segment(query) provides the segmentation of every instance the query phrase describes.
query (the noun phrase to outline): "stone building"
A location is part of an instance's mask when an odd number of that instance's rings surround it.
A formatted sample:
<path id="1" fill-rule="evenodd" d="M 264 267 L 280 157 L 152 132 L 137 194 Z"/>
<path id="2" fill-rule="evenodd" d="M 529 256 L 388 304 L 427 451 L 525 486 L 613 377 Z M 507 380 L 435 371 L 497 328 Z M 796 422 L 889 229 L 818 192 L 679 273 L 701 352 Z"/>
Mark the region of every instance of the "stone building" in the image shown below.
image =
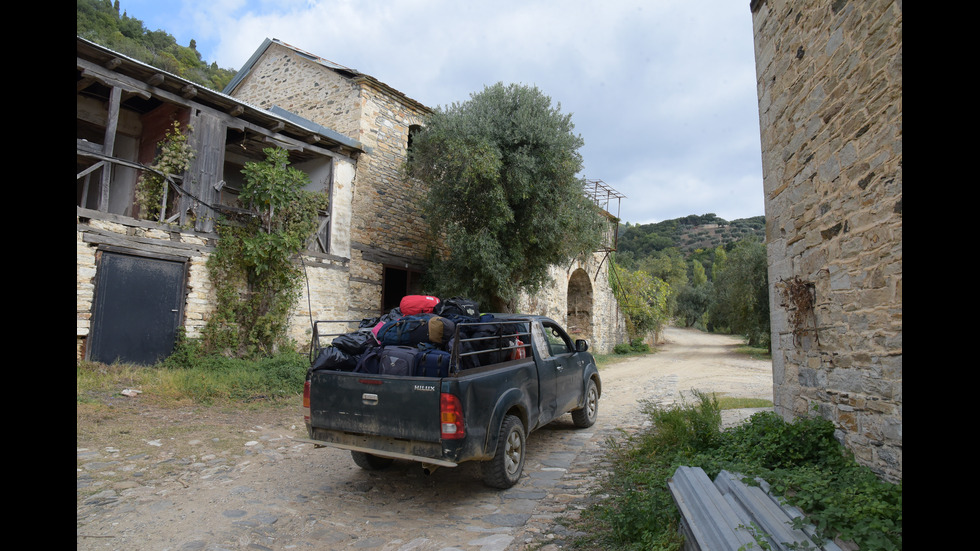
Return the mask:
<path id="1" fill-rule="evenodd" d="M 423 124 L 431 109 L 373 77 L 325 59 L 275 39 L 265 39 L 227 87 L 225 93 L 264 109 L 282 109 L 325 127 L 332 128 L 363 145 L 365 152 L 358 157 L 352 209 L 349 293 L 349 317 L 353 319 L 376 316 L 396 306 L 403 295 L 424 292 L 418 285 L 427 251 L 427 224 L 418 210 L 418 199 L 424 191 L 417 182 L 403 178 L 400 171 L 408 151 L 412 132 Z M 519 300 L 521 311 L 549 315 L 566 326 L 569 313 L 578 321 L 573 333 L 589 339 L 594 350 L 606 352 L 623 339 L 625 325 L 608 283 L 608 263 L 602 263 L 608 251 L 600 251 L 567 267 L 555 267 L 552 271 L 553 285 L 538 295 Z M 319 310 L 335 299 L 327 292 L 311 297 L 312 313 L 300 312 L 299 317 L 326 319 Z M 597 203 L 608 209 L 609 189 L 592 194 Z"/>
<path id="2" fill-rule="evenodd" d="M 77 111 L 78 163 L 77 196 L 77 357 L 110 362 L 117 358 L 147 364 L 169 353 L 178 332 L 197 337 L 213 309 L 213 295 L 205 264 L 217 238 L 213 220 L 225 209 L 232 209 L 243 181 L 240 171 L 246 162 L 264 159 L 263 149 L 275 145 L 288 150 L 291 165 L 310 175 L 310 188 L 327 194 L 330 200 L 317 233 L 303 257 L 305 286 L 290 315 L 289 336 L 300 345 L 310 342 L 313 320 L 363 319 L 389 311 L 406 294 L 420 292 L 418 281 L 424 267 L 426 225 L 417 209 L 420 187 L 399 174 L 413 130 L 421 125 L 429 109 L 378 80 L 274 40 L 265 41 L 222 94 L 207 89 L 79 38 Z M 567 266 L 554 268 L 554 286 L 522 302 L 522 311 L 548 314 L 565 324 L 570 310 L 576 336 L 589 339 L 594 350 L 609 351 L 621 338 L 624 324 L 608 285 L 604 250 Z M 190 169 L 171 183 L 164 209 L 153 221 L 139 215 L 135 192 L 138 175 L 152 163 L 161 138 L 174 121 L 191 128 L 188 139 L 195 153 Z"/>
<path id="3" fill-rule="evenodd" d="M 775 408 L 785 418 L 818 414 L 834 422 L 839 438 L 859 460 L 891 482 L 902 479 L 902 5 L 892 0 L 832 1 L 752 0 L 751 5 L 755 40 L 771 292 L 774 389 Z"/>
<path id="4" fill-rule="evenodd" d="M 79 38 L 77 40 L 77 158 L 76 213 L 77 357 L 106 362 L 118 360 L 149 364 L 169 354 L 179 331 L 197 337 L 211 312 L 213 291 L 204 265 L 217 237 L 214 220 L 223 209 L 231 209 L 242 183 L 241 168 L 246 162 L 264 160 L 263 149 L 274 145 L 288 149 L 291 163 L 311 176 L 310 189 L 330 196 L 330 208 L 321 214 L 321 224 L 303 259 L 312 271 L 322 274 L 310 288 L 346 285 L 350 252 L 350 214 L 356 159 L 364 150 L 358 142 L 323 127 L 256 108 Z M 194 156 L 186 173 L 171 179 L 158 216 L 155 210 L 151 221 L 140 215 L 136 192 L 137 178 L 153 164 L 159 142 L 176 121 L 186 133 Z M 333 303 L 335 317 L 347 316 L 347 304 Z"/>

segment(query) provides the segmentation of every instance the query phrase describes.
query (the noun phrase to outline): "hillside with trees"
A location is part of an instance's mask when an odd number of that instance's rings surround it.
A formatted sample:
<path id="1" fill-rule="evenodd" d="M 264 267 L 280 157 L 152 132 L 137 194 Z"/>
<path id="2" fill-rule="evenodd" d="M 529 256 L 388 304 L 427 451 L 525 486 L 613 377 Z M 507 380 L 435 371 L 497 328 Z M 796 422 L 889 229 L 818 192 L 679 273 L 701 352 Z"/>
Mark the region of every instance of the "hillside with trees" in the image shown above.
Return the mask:
<path id="1" fill-rule="evenodd" d="M 612 284 L 627 318 L 631 341 L 635 342 L 650 332 L 656 332 L 671 320 L 681 325 L 712 331 L 744 335 L 752 346 L 770 347 L 767 261 L 765 246 L 765 217 L 760 216 L 729 222 L 710 213 L 701 216 L 693 215 L 652 224 L 621 226 L 613 264 Z"/>
<path id="2" fill-rule="evenodd" d="M 148 30 L 141 20 L 131 17 L 124 11 L 120 14 L 119 0 L 76 0 L 76 34 L 80 37 L 198 84 L 216 90 L 222 90 L 236 74 L 236 70 L 219 68 L 215 62 L 207 63 L 196 49 L 196 44 L 193 39 L 188 46 L 180 46 L 173 36 L 162 30 Z"/>

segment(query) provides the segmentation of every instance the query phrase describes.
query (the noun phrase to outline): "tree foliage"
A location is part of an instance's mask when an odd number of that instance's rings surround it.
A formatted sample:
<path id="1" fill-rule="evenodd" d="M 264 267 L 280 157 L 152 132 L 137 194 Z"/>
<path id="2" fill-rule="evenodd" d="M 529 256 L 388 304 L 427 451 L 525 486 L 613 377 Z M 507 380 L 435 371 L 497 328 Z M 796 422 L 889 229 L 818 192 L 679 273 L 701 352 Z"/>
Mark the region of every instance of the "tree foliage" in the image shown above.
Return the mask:
<path id="1" fill-rule="evenodd" d="M 407 174 L 425 184 L 429 190 L 421 206 L 435 237 L 444 245 L 445 254 L 434 254 L 427 273 L 430 292 L 447 295 L 462 294 L 478 300 L 486 307 L 500 311 L 512 311 L 520 291 L 534 292 L 548 280 L 548 268 L 597 249 L 601 239 L 604 220 L 596 206 L 584 195 L 584 183 L 577 175 L 583 166 L 579 150 L 584 140 L 574 132 L 571 118 L 535 87 L 499 83 L 471 95 L 471 100 L 434 111 L 421 131 L 413 137 L 406 166 Z"/>
<path id="2" fill-rule="evenodd" d="M 620 229 L 617 249 L 621 253 L 634 253 L 638 259 L 675 246 L 686 256 L 698 256 L 698 249 L 709 250 L 720 244 L 726 247 L 737 241 L 755 237 L 761 240 L 765 239 L 765 217 L 761 216 L 727 221 L 711 213 L 701 215 L 694 215 L 647 224 L 625 224 Z M 710 270 L 710 266 L 704 262 L 706 270 Z"/>
<path id="3" fill-rule="evenodd" d="M 742 334 L 748 338 L 750 345 L 770 346 L 770 322 L 769 289 L 766 249 L 764 244 L 754 240 L 739 241 L 729 253 L 720 267 L 714 282 L 712 300 L 709 312 L 711 321 L 716 327 L 727 328 L 733 333 Z"/>
<path id="4" fill-rule="evenodd" d="M 668 298 L 671 294 L 671 286 L 662 279 L 642 270 L 630 270 L 614 266 L 614 275 L 611 279 L 612 290 L 626 319 L 628 337 L 631 343 L 642 340 L 649 334 L 661 331 L 671 317 L 671 311 L 668 305 Z"/>
<path id="5" fill-rule="evenodd" d="M 114 4 L 107 0 L 76 0 L 76 35 L 123 54 L 211 89 L 222 90 L 236 74 L 235 70 L 219 68 L 216 64 L 205 62 L 196 48 L 196 42 L 191 40 L 189 46 L 180 46 L 174 37 L 162 30 L 148 30 L 141 20 L 129 16 L 125 11 L 120 15 L 118 1 Z"/>
<path id="6" fill-rule="evenodd" d="M 222 221 L 218 227 L 219 241 L 207 264 L 210 277 L 216 291 L 216 310 L 205 328 L 203 341 L 207 350 L 237 357 L 252 357 L 272 354 L 286 342 L 287 316 L 297 297 L 302 273 L 295 264 L 295 260 L 316 228 L 319 210 L 326 207 L 327 196 L 303 190 L 309 176 L 289 165 L 286 149 L 266 148 L 266 161 L 246 164 L 243 172 L 245 181 L 239 200 L 246 213 Z"/>

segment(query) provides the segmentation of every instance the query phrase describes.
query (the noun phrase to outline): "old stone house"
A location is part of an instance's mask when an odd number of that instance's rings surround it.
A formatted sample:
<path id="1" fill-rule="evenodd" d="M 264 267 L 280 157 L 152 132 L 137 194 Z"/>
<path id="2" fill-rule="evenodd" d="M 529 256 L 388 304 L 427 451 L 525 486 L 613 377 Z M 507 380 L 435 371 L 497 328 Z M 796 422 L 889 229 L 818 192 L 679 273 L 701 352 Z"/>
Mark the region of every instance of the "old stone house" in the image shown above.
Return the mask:
<path id="1" fill-rule="evenodd" d="M 361 144 L 331 130 L 254 107 L 79 38 L 77 42 L 77 168 L 76 203 L 77 357 L 108 362 L 118 359 L 148 364 L 170 353 L 178 330 L 195 337 L 204 325 L 213 306 L 205 262 L 216 240 L 215 219 L 222 209 L 232 208 L 242 181 L 241 168 L 246 162 L 264 159 L 263 149 L 274 145 L 288 149 L 291 163 L 311 176 L 311 189 L 330 194 L 330 208 L 321 214 L 321 224 L 304 260 L 324 273 L 320 284 L 346 285 L 350 244 L 349 229 L 351 193 L 357 156 L 364 152 Z M 188 142 L 195 154 L 189 169 L 170 183 L 161 213 L 149 221 L 139 216 L 135 192 L 138 175 L 154 162 L 157 145 L 175 121 L 190 129 Z M 333 314 L 346 316 L 346 304 Z"/>
<path id="2" fill-rule="evenodd" d="M 775 409 L 786 418 L 818 414 L 834 422 L 839 437 L 860 461 L 891 481 L 902 479 L 902 3 L 889 0 L 819 2 L 815 1 L 755 0 L 751 2 L 755 40 L 771 292 L 774 389 Z"/>
<path id="3" fill-rule="evenodd" d="M 194 338 L 204 326 L 214 305 L 205 262 L 217 238 L 214 221 L 223 209 L 232 209 L 242 184 L 241 169 L 246 162 L 264 159 L 262 150 L 273 145 L 289 150 L 290 163 L 310 176 L 310 188 L 330 195 L 329 208 L 321 214 L 321 226 L 302 259 L 306 286 L 291 313 L 289 335 L 300 345 L 309 342 L 313 320 L 361 319 L 389 311 L 403 295 L 419 291 L 418 278 L 424 268 L 425 224 L 415 207 L 420 188 L 398 175 L 413 128 L 421 124 L 429 109 L 371 77 L 312 56 L 277 41 L 265 41 L 224 93 L 211 90 L 78 38 L 77 61 L 77 357 L 108 362 L 118 359 L 148 364 L 168 354 L 179 330 Z M 555 288 L 522 303 L 565 323 L 570 307 L 577 333 L 599 350 L 610 350 L 622 333 L 622 318 L 609 290 L 602 250 L 567 267 L 555 267 Z M 137 177 L 153 163 L 159 141 L 175 121 L 190 127 L 189 142 L 195 154 L 188 172 L 172 181 L 160 214 L 150 221 L 139 215 L 135 192 Z"/>
<path id="4" fill-rule="evenodd" d="M 363 145 L 364 152 L 358 156 L 353 196 L 349 264 L 349 314 L 352 319 L 375 316 L 396 306 L 403 295 L 425 291 L 417 286 L 429 245 L 426 224 L 418 209 L 418 197 L 425 190 L 416 182 L 403 178 L 400 169 L 406 157 L 413 131 L 420 128 L 431 109 L 371 76 L 320 57 L 276 39 L 265 39 L 223 92 L 264 109 L 280 108 L 324 127 L 331 128 Z M 607 251 L 602 249 L 571 264 L 552 268 L 553 285 L 534 297 L 526 296 L 519 302 L 520 311 L 548 315 L 565 324 L 580 338 L 587 338 L 595 350 L 608 351 L 625 337 L 625 324 L 609 286 Z M 589 190 L 594 201 L 608 211 L 612 200 L 621 197 L 609 187 L 600 182 Z M 312 298 L 313 316 L 323 320 L 316 308 L 334 299 L 328 293 Z"/>

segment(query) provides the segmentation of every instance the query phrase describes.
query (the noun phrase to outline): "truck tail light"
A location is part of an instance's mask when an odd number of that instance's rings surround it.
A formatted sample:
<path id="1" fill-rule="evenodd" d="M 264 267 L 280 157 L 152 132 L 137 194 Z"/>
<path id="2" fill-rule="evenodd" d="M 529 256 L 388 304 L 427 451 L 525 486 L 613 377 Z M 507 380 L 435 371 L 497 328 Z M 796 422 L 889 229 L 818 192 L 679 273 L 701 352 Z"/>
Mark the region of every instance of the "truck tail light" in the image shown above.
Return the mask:
<path id="1" fill-rule="evenodd" d="M 307 380 L 304 385 L 304 389 L 303 394 L 302 403 L 304 415 L 304 420 L 308 425 L 311 421 L 310 390 L 310 382 L 311 381 Z"/>
<path id="2" fill-rule="evenodd" d="M 459 398 L 452 394 L 442 393 L 440 400 L 441 434 L 441 439 L 461 439 L 465 437 L 465 427 L 461 404 Z"/>

